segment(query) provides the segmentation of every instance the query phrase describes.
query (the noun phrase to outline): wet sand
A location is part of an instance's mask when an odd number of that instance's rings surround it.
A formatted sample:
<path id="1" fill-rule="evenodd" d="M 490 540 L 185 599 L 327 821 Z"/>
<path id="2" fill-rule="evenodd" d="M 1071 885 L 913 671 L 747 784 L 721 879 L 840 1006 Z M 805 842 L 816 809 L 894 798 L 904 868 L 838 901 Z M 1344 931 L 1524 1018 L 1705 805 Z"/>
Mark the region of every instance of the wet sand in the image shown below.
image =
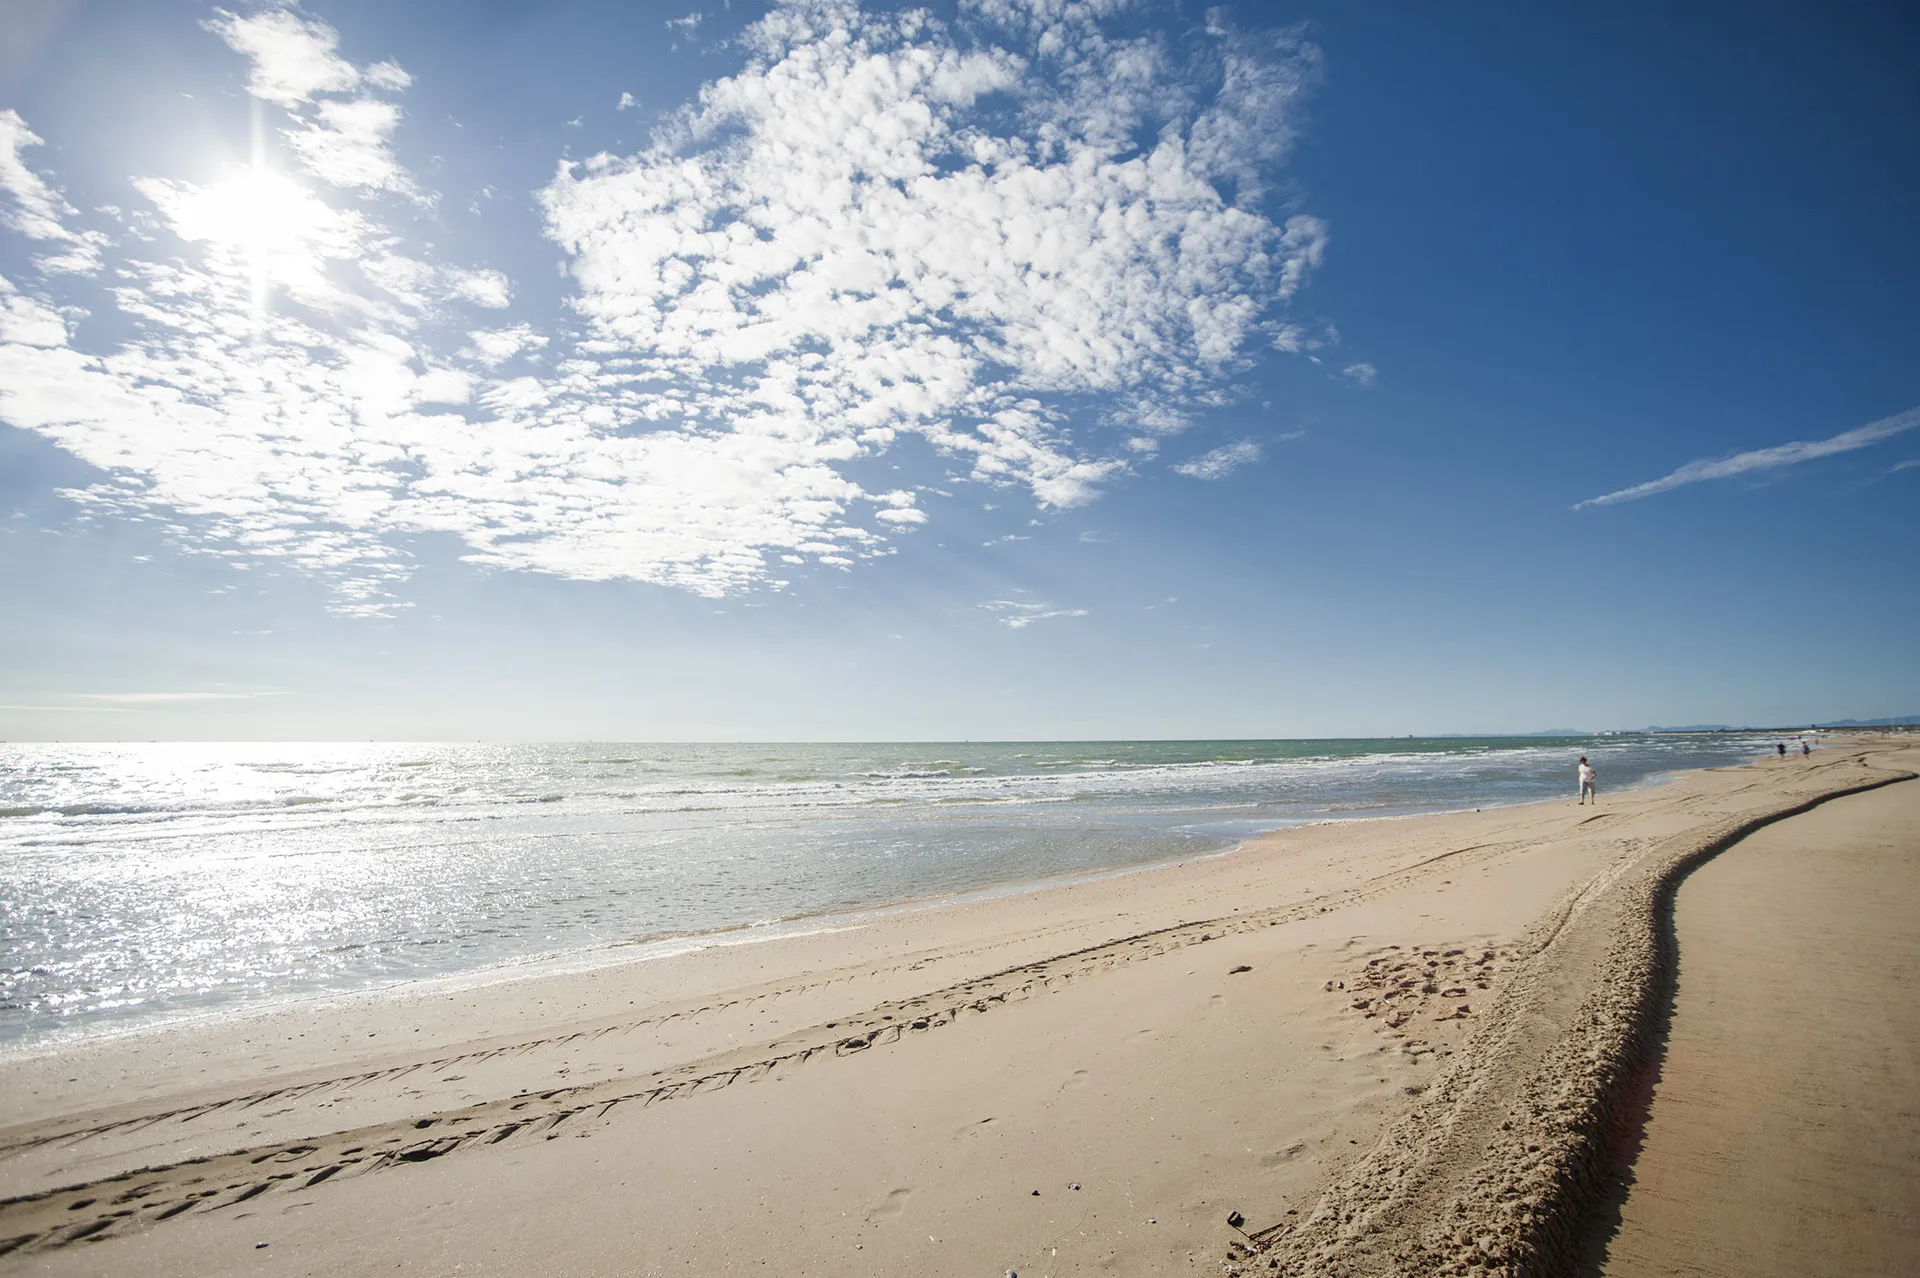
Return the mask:
<path id="1" fill-rule="evenodd" d="M 1678 984 L 1672 1022 L 1640 1149 L 1599 1270 L 1610 1278 L 1908 1275 L 1920 1268 L 1920 972 L 1920 785 L 1909 784 L 1846 798 L 1757 833 L 1689 876 L 1677 896 Z"/>
<path id="2" fill-rule="evenodd" d="M 1696 773 L 1588 808 L 1568 800 L 1479 813 L 1313 826 L 1262 838 L 1229 856 L 1015 896 L 885 915 L 854 928 L 587 972 L 473 986 L 424 985 L 0 1061 L 0 1273 L 191 1275 L 394 1272 L 448 1274 L 850 1273 L 1499 1272 L 1561 1256 L 1572 1221 L 1593 1204 L 1592 1163 L 1628 1057 L 1645 1046 L 1657 895 L 1676 867 L 1787 813 L 1897 773 L 1837 750 L 1826 757 Z"/>

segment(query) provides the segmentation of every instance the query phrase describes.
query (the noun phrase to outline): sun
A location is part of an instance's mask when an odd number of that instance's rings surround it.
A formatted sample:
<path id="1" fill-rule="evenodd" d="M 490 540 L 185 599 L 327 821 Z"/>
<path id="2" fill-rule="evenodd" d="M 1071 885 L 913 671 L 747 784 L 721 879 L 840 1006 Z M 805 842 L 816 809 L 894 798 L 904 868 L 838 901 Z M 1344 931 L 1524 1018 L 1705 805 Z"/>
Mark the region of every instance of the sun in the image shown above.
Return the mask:
<path id="1" fill-rule="evenodd" d="M 278 283 L 296 291 L 324 271 L 326 260 L 340 255 L 340 246 L 351 241 L 347 217 L 296 181 L 261 164 L 241 166 L 229 176 L 208 186 L 178 190 L 171 204 L 175 230 L 184 239 L 205 245 L 210 264 L 223 264 L 248 278 L 255 315 L 263 313 L 270 289 Z"/>
<path id="2" fill-rule="evenodd" d="M 333 211 L 300 184 L 272 170 L 247 166 L 231 177 L 204 190 L 201 228 L 209 240 L 229 245 L 255 259 L 266 261 L 305 250 L 326 231 Z"/>

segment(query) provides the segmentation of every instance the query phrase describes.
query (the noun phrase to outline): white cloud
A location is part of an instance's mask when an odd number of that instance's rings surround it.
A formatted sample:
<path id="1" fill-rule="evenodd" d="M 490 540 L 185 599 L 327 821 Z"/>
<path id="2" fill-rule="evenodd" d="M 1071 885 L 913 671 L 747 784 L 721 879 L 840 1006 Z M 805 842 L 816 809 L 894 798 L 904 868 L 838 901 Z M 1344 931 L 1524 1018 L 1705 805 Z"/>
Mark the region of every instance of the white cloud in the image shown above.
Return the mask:
<path id="1" fill-rule="evenodd" d="M 1736 454 L 1722 459 L 1706 459 L 1690 462 L 1664 477 L 1577 503 L 1573 510 L 1640 499 L 1697 482 L 1727 478 L 1756 471 L 1775 469 L 1863 448 L 1920 427 L 1920 408 L 1914 408 L 1823 440 L 1795 442 Z"/>
<path id="2" fill-rule="evenodd" d="M 509 306 L 511 301 L 510 281 L 502 272 L 487 268 L 468 270 L 449 268 L 444 273 L 455 295 L 481 306 L 493 309 L 503 309 Z"/>
<path id="3" fill-rule="evenodd" d="M 412 76 L 397 64 L 390 61 L 382 61 L 369 66 L 363 74 L 366 81 L 382 89 L 395 92 L 402 91 L 410 87 L 412 83 Z"/>
<path id="4" fill-rule="evenodd" d="M 638 105 L 637 101 L 631 93 L 623 91 L 618 102 L 616 110 L 623 111 L 636 107 Z"/>
<path id="5" fill-rule="evenodd" d="M 15 343 L 32 347 L 63 347 L 69 340 L 66 325 L 58 313 L 30 297 L 24 296 L 6 277 L 0 277 L 0 343 Z"/>
<path id="6" fill-rule="evenodd" d="M 470 345 L 460 354 L 489 369 L 495 368 L 522 352 L 539 350 L 547 346 L 550 339 L 545 335 L 538 333 L 525 323 L 494 330 L 477 330 L 469 332 Z"/>
<path id="7" fill-rule="evenodd" d="M 296 122 L 282 134 L 309 172 L 334 186 L 414 193 L 413 185 L 388 145 L 402 113 L 397 106 L 373 97 L 337 98 L 364 86 L 395 93 L 409 87 L 412 77 L 393 61 L 378 62 L 363 71 L 337 55 L 338 33 L 321 21 L 304 19 L 287 9 L 269 9 L 245 18 L 222 10 L 205 25 L 253 63 L 249 91 L 257 98 L 288 108 Z"/>
<path id="8" fill-rule="evenodd" d="M 1920 467 L 1920 459 L 1910 459 L 1897 463 L 1891 467 L 1889 473 L 1896 473 L 1910 469 Z"/>
<path id="9" fill-rule="evenodd" d="M 876 518 L 896 525 L 919 524 L 927 522 L 928 516 L 916 506 L 917 497 L 912 491 L 896 490 L 871 498 L 880 504 L 881 509 L 876 512 Z"/>
<path id="10" fill-rule="evenodd" d="M 701 23 L 703 15 L 696 11 L 677 18 L 667 20 L 663 26 L 681 35 L 693 35 Z"/>
<path id="11" fill-rule="evenodd" d="M 1178 473 L 1191 477 L 1206 480 L 1222 479 L 1242 467 L 1259 461 L 1263 453 L 1257 441 L 1249 440 L 1218 447 L 1173 468 Z"/>
<path id="12" fill-rule="evenodd" d="M 1025 628 L 1040 621 L 1062 617 L 1080 617 L 1088 615 L 1086 609 L 1057 609 L 1047 604 L 1034 602 L 1003 600 L 992 600 L 977 605 L 982 609 L 994 613 L 1002 625 L 1016 630 Z"/>
<path id="13" fill-rule="evenodd" d="M 31 131 L 16 110 L 0 108 L 0 192 L 8 197 L 3 224 L 31 239 L 54 242 L 66 246 L 61 253 L 40 259 L 41 269 L 90 275 L 100 264 L 99 249 L 104 237 L 72 230 L 64 223 L 65 216 L 75 212 L 57 192 L 25 163 L 26 148 L 41 145 L 43 140 Z"/>
<path id="14" fill-rule="evenodd" d="M 343 101 L 328 101 L 317 104 L 316 117 L 302 128 L 287 131 L 287 140 L 311 173 L 336 186 L 408 191 L 411 187 L 387 143 L 400 118 L 399 107 L 376 99 L 360 98 Z"/>
<path id="15" fill-rule="evenodd" d="M 347 93 L 361 84 L 361 72 L 337 55 L 338 35 L 324 23 L 305 21 L 289 10 L 270 9 L 244 19 L 222 9 L 205 25 L 253 63 L 248 89 L 254 97 L 290 108 L 310 101 L 319 93 Z"/>
<path id="16" fill-rule="evenodd" d="M 1303 214 L 1280 226 L 1227 200 L 1217 185 L 1239 163 L 1218 128 L 1197 157 L 1191 139 L 1215 107 L 1157 120 L 1186 90 L 1153 41 L 1110 42 L 1087 27 L 1047 26 L 1026 52 L 984 44 L 963 48 L 924 16 L 878 17 L 825 1 L 779 8 L 747 33 L 756 58 L 742 74 L 712 83 L 647 152 L 565 165 L 542 196 L 553 236 L 573 255 L 579 309 L 604 347 L 630 355 L 638 372 L 661 387 L 696 385 L 703 420 L 752 416 L 771 428 L 864 453 L 910 431 L 971 460 L 977 479 L 1027 484 L 1044 505 L 1080 505 L 1127 463 L 1087 454 L 1069 437 L 1067 400 L 1087 395 L 1122 396 L 1141 414 L 1171 417 L 1235 361 L 1267 308 L 1288 296 L 1325 249 L 1324 226 Z M 1011 125 L 984 105 L 999 94 L 1023 104 Z M 1064 89 L 1035 72 L 1035 57 L 1065 64 Z M 1031 14 L 987 11 L 1031 32 Z M 1153 121 L 1163 126 L 1143 150 L 1133 140 Z"/>
<path id="17" fill-rule="evenodd" d="M 43 179 L 28 167 L 24 158 L 25 148 L 42 145 L 43 140 L 31 131 L 16 110 L 0 110 L 0 189 L 10 197 L 13 207 L 7 218 L 8 225 L 31 238 L 64 240 L 71 237 L 62 222 L 62 214 L 71 210 Z"/>
<path id="18" fill-rule="evenodd" d="M 1127 442 L 1176 433 L 1270 337 L 1276 314 L 1325 251 L 1326 227 L 1304 214 L 1276 221 L 1246 200 L 1260 169 L 1283 151 L 1297 86 L 1311 77 L 1315 56 L 1299 41 L 1258 50 L 1220 38 L 1208 80 L 1157 40 L 1103 35 L 1100 6 L 976 7 L 984 26 L 962 41 L 922 14 L 868 16 L 851 4 L 811 0 L 778 8 L 744 34 L 745 69 L 710 83 L 638 153 L 562 165 L 540 196 L 550 236 L 568 255 L 580 333 L 542 332 L 521 315 L 480 322 L 470 308 L 511 312 L 514 290 L 500 271 L 451 265 L 404 247 L 418 189 L 391 147 L 403 113 L 382 97 L 411 83 L 391 62 L 356 68 L 328 26 L 278 8 L 209 24 L 251 63 L 251 92 L 288 113 L 282 136 L 306 175 L 248 168 L 211 187 L 156 176 L 139 179 L 141 232 L 114 244 L 118 345 L 79 351 L 43 300 L 10 290 L 0 354 L 0 418 L 46 436 L 107 476 L 71 497 L 100 511 L 156 518 L 234 562 L 278 558 L 334 582 L 346 613 L 390 611 L 419 535 L 450 537 L 477 563 L 590 580 L 643 580 L 713 596 L 773 584 L 796 562 L 846 568 L 928 518 L 909 491 L 869 492 L 848 473 L 913 434 L 966 463 L 976 481 L 1025 488 L 1045 507 L 1077 506 L 1129 468 Z M 58 239 L 74 215 L 22 164 L 8 191 L 43 192 Z M 1080 612 L 1024 604 L 995 610 L 1013 627 Z"/>
<path id="19" fill-rule="evenodd" d="M 1254 37 L 1221 27 L 1222 9 L 1208 11 L 1209 34 L 1221 42 L 1222 84 L 1215 102 L 1195 122 L 1190 145 L 1200 163 L 1210 170 L 1231 176 L 1240 202 L 1250 206 L 1263 190 L 1266 171 L 1286 154 L 1296 140 L 1304 99 L 1319 79 L 1322 67 L 1319 51 L 1295 29 Z M 1310 246 L 1312 260 L 1301 265 L 1317 265 L 1326 241 L 1326 226 L 1316 218 L 1296 218 L 1288 223 L 1298 245 Z M 1290 284 L 1296 288 L 1300 280 L 1297 271 Z"/>
<path id="20" fill-rule="evenodd" d="M 1378 370 L 1373 364 L 1362 362 L 1358 362 L 1349 365 L 1341 370 L 1340 376 L 1356 386 L 1369 387 L 1375 384 L 1378 378 Z"/>

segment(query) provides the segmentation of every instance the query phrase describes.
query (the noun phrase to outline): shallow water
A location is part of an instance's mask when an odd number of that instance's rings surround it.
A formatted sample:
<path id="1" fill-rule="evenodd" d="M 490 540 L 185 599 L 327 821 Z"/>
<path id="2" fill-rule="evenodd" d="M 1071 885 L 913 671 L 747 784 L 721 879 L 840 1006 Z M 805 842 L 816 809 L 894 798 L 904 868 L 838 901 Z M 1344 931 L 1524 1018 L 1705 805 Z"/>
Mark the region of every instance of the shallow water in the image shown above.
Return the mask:
<path id="1" fill-rule="evenodd" d="M 23 1047 L 60 1035 L 479 969 L 638 941 L 718 932 L 1189 857 L 1223 849 L 1245 834 L 1311 821 L 1508 804 L 1571 793 L 1574 759 L 1584 753 L 1598 766 L 1603 790 L 1639 785 L 1672 770 L 1741 762 L 1771 746 L 1772 738 L 1728 734 L 1545 738 L 834 745 L 54 744 L 0 745 L 0 1047 Z"/>

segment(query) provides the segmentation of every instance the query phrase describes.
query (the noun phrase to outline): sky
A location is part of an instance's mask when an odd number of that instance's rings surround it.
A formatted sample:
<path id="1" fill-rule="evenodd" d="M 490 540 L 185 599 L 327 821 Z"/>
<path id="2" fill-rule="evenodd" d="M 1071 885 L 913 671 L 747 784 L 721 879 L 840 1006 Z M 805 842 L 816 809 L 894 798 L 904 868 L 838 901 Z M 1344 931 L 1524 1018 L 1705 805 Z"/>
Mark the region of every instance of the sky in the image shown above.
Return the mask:
<path id="1" fill-rule="evenodd" d="M 938 5 L 315 0 L 303 5 L 139 0 L 0 0 L 0 739 L 904 740 L 1352 736 L 1811 722 L 1920 712 L 1920 17 L 1897 6 L 1252 4 L 1214 8 L 1139 0 L 958 0 Z"/>

